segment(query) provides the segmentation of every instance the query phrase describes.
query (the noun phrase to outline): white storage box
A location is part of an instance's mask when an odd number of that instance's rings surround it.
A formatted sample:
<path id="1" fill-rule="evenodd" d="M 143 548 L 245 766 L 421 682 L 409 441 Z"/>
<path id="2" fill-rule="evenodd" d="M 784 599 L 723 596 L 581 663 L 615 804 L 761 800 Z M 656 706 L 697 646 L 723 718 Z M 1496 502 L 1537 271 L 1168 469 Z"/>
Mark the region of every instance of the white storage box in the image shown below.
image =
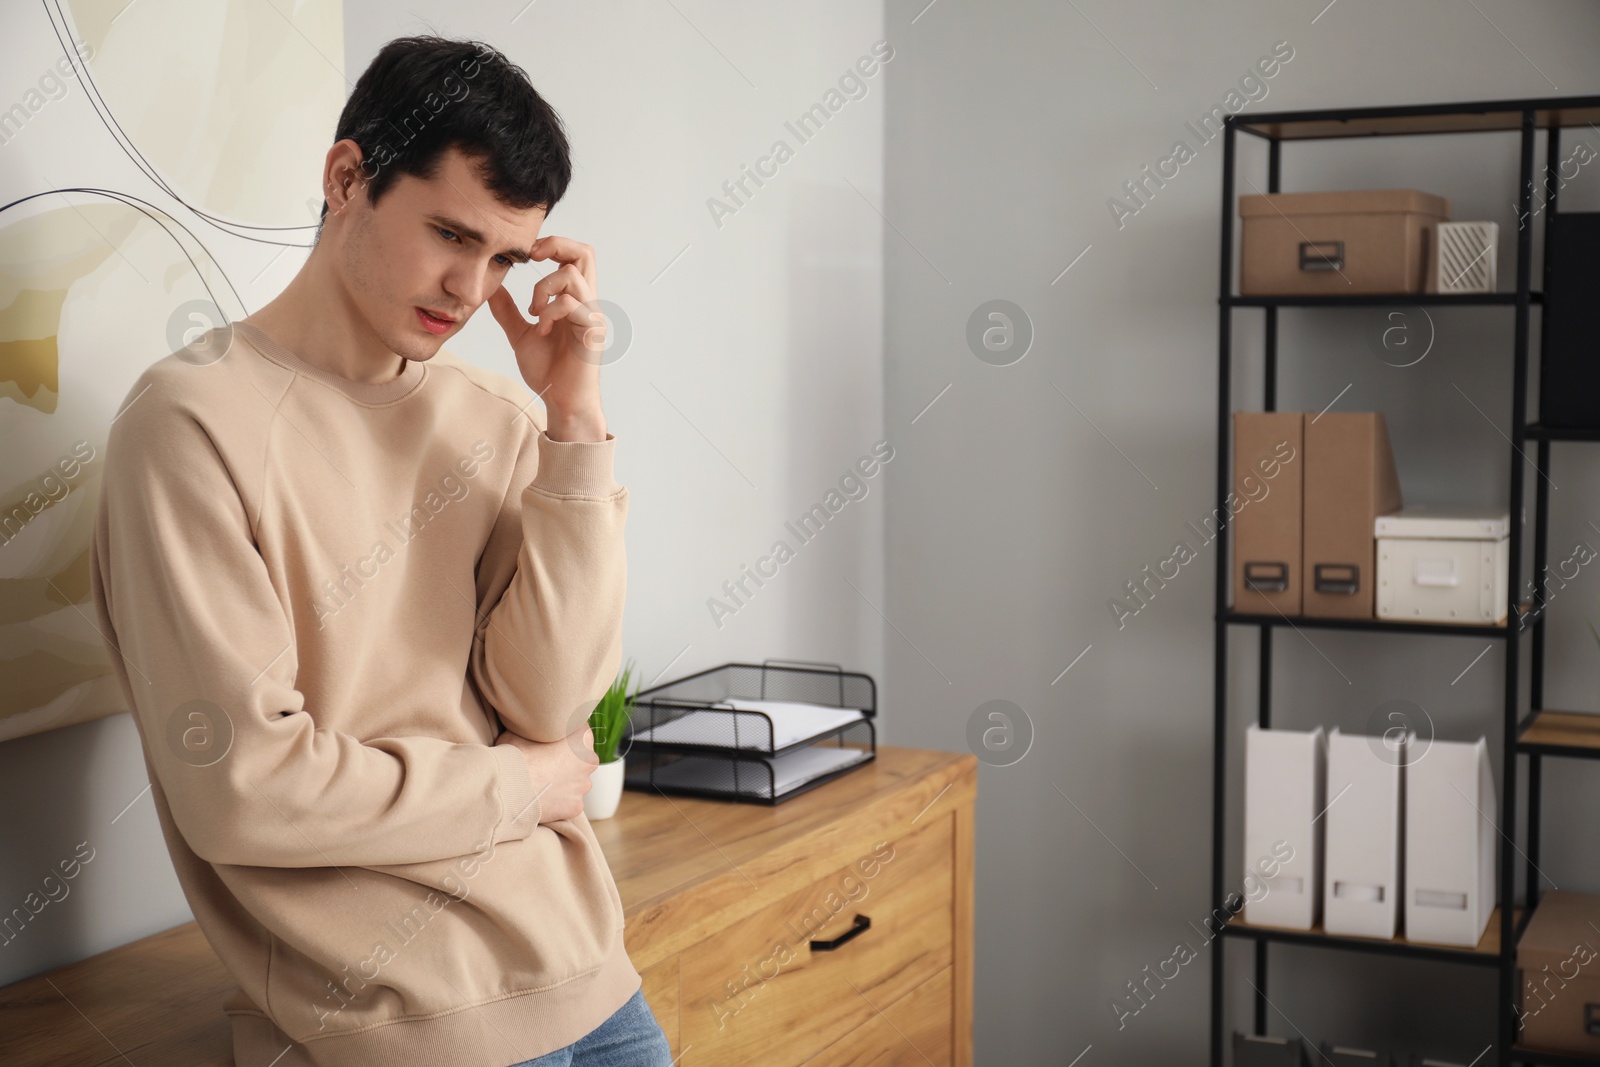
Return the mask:
<path id="1" fill-rule="evenodd" d="M 1416 737 L 1411 731 L 1378 737 L 1344 734 L 1335 727 L 1328 737 L 1328 766 L 1326 792 L 1323 926 L 1327 933 L 1392 939 L 1396 933 L 1400 890 L 1403 777 Z"/>
<path id="2" fill-rule="evenodd" d="M 1415 504 L 1376 518 L 1374 528 L 1377 545 L 1377 615 L 1381 620 L 1503 624 L 1508 615 L 1509 515 L 1506 511 L 1436 508 Z"/>
<path id="3" fill-rule="evenodd" d="M 1429 268 L 1429 284 L 1426 290 L 1431 293 L 1477 293 L 1494 292 L 1496 288 L 1498 224 L 1491 221 L 1438 222 L 1433 228 L 1435 253 Z"/>
<path id="4" fill-rule="evenodd" d="M 1435 741 L 1406 768 L 1405 789 L 1406 816 L 1404 873 L 1405 883 L 1404 931 L 1408 940 L 1471 947 L 1478 945 L 1494 908 L 1497 802 L 1485 739 L 1472 743 Z"/>
<path id="5" fill-rule="evenodd" d="M 1245 746 L 1244 865 L 1246 884 L 1264 883 L 1266 890 L 1257 900 L 1246 900 L 1244 922 L 1298 929 L 1310 929 L 1318 923 L 1321 892 L 1322 828 L 1327 743 L 1321 726 L 1309 732 L 1270 729 L 1265 731 L 1253 723 L 1248 727 Z M 1263 863 L 1267 871 L 1277 871 L 1271 878 L 1263 876 Z"/>

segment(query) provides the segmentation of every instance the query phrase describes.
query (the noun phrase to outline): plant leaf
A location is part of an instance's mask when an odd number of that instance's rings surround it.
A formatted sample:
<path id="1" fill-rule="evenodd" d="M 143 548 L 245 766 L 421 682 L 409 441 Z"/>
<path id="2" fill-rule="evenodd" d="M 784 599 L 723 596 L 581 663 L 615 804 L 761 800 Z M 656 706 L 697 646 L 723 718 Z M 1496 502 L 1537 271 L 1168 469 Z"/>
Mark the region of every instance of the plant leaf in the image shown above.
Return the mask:
<path id="1" fill-rule="evenodd" d="M 635 669 L 634 662 L 630 659 L 592 711 L 588 723 L 595 736 L 595 751 L 601 763 L 615 762 L 617 749 L 631 719 L 632 713 L 632 700 L 626 689 Z"/>

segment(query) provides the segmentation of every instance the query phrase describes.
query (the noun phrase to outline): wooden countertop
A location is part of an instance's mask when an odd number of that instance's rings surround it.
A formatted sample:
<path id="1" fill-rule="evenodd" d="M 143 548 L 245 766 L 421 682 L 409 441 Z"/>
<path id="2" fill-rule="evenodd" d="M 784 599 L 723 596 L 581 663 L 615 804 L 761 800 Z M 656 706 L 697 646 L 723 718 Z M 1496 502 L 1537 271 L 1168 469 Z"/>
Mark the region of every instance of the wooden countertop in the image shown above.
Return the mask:
<path id="1" fill-rule="evenodd" d="M 881 746 L 874 761 L 791 800 L 771 807 L 626 791 L 614 818 L 593 824 L 624 901 L 628 950 L 639 971 L 705 936 L 706 923 L 730 921 L 755 908 L 750 889 L 781 872 L 827 874 L 863 840 L 891 839 L 928 815 L 953 806 L 976 786 L 976 758 L 970 754 Z M 10 1067 L 127 1067 L 233 1067 L 230 1027 L 219 1002 L 232 982 L 193 921 L 0 989 L 0 1063 Z"/>

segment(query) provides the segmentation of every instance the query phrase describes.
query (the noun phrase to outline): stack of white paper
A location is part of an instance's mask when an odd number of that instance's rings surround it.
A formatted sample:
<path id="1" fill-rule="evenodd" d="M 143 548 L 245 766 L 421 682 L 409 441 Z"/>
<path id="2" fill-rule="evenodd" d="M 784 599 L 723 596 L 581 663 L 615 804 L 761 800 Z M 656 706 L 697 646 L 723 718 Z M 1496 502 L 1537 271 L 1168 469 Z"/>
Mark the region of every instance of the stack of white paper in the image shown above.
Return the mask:
<path id="1" fill-rule="evenodd" d="M 772 779 L 773 797 L 780 797 L 814 779 L 868 759 L 872 754 L 869 750 L 822 745 L 809 747 L 767 759 L 773 769 Z M 655 781 L 658 785 L 687 787 L 734 792 L 732 760 L 690 755 L 655 770 Z M 738 777 L 738 793 L 745 795 L 765 795 L 768 779 L 760 761 L 741 761 Z"/>
<path id="2" fill-rule="evenodd" d="M 759 715 L 734 715 L 724 710 L 710 709 L 693 711 L 671 722 L 637 732 L 634 736 L 636 742 L 704 745 L 774 752 L 861 720 L 866 716 L 861 709 L 843 708 L 800 702 L 732 698 L 718 703 L 718 707 L 763 713 Z"/>

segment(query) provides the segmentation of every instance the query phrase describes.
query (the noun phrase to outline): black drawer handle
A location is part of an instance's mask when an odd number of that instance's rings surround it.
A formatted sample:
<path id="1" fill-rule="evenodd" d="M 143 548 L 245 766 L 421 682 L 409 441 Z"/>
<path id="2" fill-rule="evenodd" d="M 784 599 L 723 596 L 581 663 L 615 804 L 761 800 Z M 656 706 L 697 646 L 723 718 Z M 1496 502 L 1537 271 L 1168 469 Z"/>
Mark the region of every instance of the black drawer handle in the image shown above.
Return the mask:
<path id="1" fill-rule="evenodd" d="M 1245 561 L 1244 570 L 1244 586 L 1248 589 L 1264 592 L 1279 592 L 1288 589 L 1289 571 L 1287 563 L 1275 562 Z"/>
<path id="2" fill-rule="evenodd" d="M 1317 593 L 1353 595 L 1359 591 L 1359 566 L 1352 564 L 1329 564 L 1315 564 L 1314 571 L 1314 588 Z"/>
<path id="3" fill-rule="evenodd" d="M 1584 1024 L 1586 1033 L 1593 1036 L 1600 1036 L 1600 1004 L 1588 1003 L 1584 1005 Z"/>
<path id="4" fill-rule="evenodd" d="M 1307 241 L 1299 243 L 1299 266 L 1302 271 L 1339 271 L 1344 264 L 1345 250 L 1344 241 Z"/>
<path id="5" fill-rule="evenodd" d="M 830 951 L 835 950 L 871 927 L 871 921 L 869 917 L 858 913 L 855 917 L 852 929 L 832 940 L 812 940 L 808 943 L 813 951 Z"/>

